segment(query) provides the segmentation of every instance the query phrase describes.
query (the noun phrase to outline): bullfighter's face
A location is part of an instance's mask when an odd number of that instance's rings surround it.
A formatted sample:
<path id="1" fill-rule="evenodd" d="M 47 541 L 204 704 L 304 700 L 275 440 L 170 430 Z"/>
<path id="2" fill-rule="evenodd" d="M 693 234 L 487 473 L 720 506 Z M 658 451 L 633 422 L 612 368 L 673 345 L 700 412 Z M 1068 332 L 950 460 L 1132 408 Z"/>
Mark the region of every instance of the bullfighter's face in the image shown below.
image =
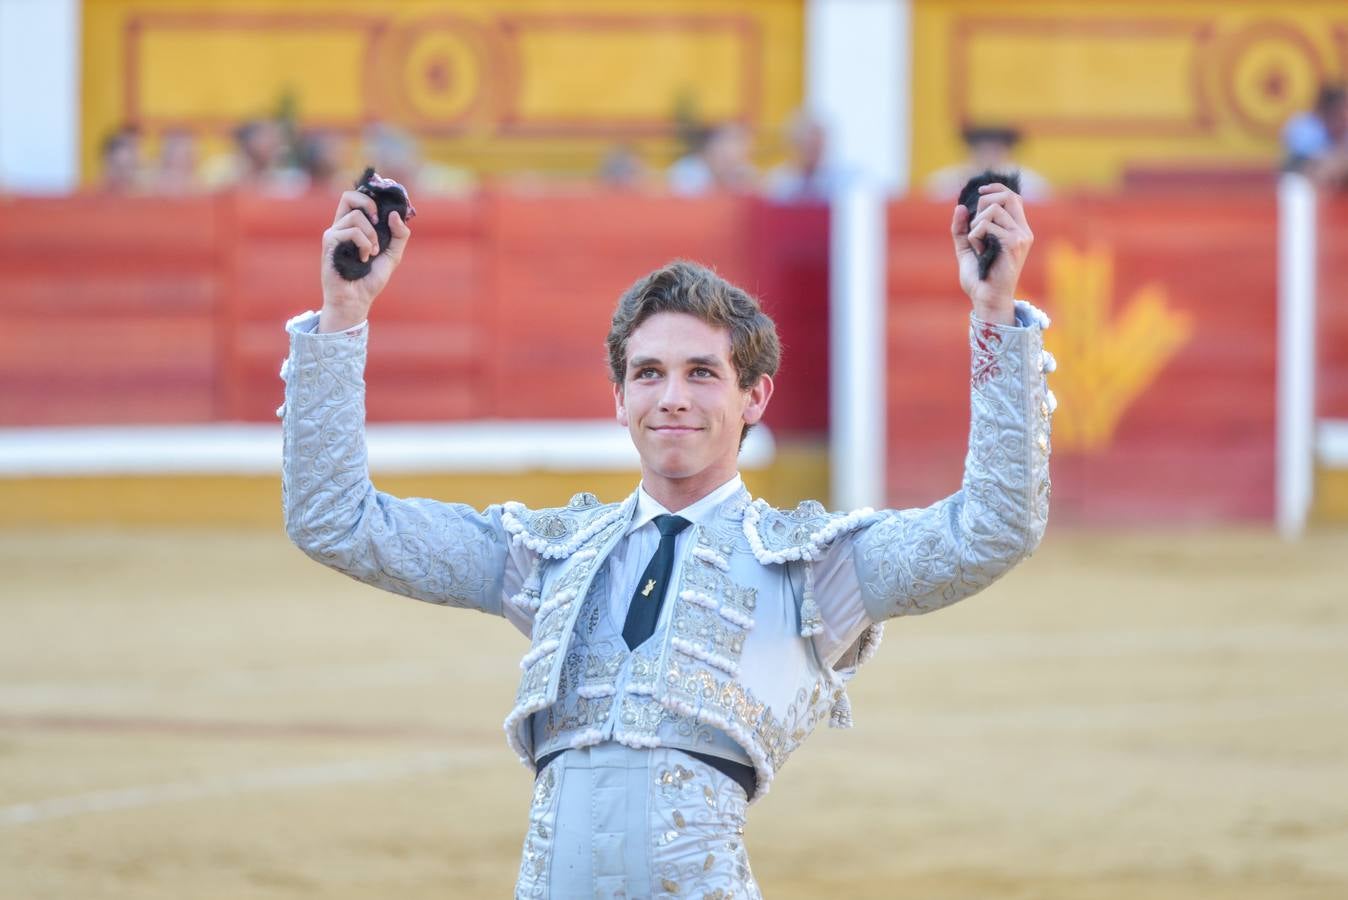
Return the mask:
<path id="1" fill-rule="evenodd" d="M 741 389 L 731 357 L 730 332 L 686 313 L 662 312 L 650 316 L 634 330 L 628 342 L 625 378 L 614 390 L 618 422 L 627 426 L 641 458 L 643 481 L 646 490 L 672 510 L 697 500 L 735 476 L 741 430 L 760 421 L 772 391 L 772 380 L 765 376 L 748 389 Z"/>

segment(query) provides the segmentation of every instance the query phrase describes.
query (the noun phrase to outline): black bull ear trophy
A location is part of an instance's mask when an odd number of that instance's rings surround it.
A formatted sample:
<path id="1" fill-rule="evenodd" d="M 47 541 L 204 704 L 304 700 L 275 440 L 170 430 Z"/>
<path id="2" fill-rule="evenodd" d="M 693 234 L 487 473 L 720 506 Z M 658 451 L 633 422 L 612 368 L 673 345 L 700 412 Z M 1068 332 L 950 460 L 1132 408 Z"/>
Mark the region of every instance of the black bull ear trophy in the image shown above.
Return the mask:
<path id="1" fill-rule="evenodd" d="M 971 224 L 976 213 L 980 195 L 979 188 L 984 185 L 998 183 L 1002 184 L 1019 195 L 1020 189 L 1019 172 L 997 173 L 989 170 L 969 180 L 959 194 L 958 202 L 968 210 Z M 988 273 L 1002 250 L 1000 241 L 996 236 L 989 234 L 982 238 L 984 249 L 978 254 L 979 274 L 980 280 L 986 280 Z"/>
<path id="2" fill-rule="evenodd" d="M 355 186 L 356 190 L 373 198 L 377 207 L 377 216 L 373 223 L 378 237 L 378 245 L 381 253 L 386 250 L 392 239 L 389 224 L 389 214 L 396 210 L 405 223 L 416 215 L 405 187 L 397 182 L 377 175 L 373 168 L 369 166 Z M 369 273 L 373 260 L 360 261 L 360 250 L 353 241 L 344 241 L 334 250 L 333 265 L 337 272 L 348 281 L 359 280 Z"/>

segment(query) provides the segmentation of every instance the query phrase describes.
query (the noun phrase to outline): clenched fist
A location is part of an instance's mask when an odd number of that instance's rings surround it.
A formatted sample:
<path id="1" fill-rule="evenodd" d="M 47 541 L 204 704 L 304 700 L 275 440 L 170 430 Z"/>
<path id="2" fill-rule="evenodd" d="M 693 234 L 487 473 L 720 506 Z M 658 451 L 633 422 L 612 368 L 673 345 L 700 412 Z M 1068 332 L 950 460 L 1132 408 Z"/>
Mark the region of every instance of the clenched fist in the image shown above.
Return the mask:
<path id="1" fill-rule="evenodd" d="M 374 224 L 378 212 L 375 200 L 366 194 L 353 190 L 342 193 L 332 225 L 323 234 L 320 267 L 323 302 L 318 328 L 319 333 L 339 331 L 358 324 L 366 319 L 374 299 L 382 290 L 401 260 L 412 231 L 395 210 L 389 214 L 388 222 L 391 239 L 386 249 L 381 252 Z M 337 247 L 346 241 L 352 241 L 358 249 L 361 261 L 371 261 L 370 271 L 362 278 L 352 281 L 345 280 L 334 268 L 333 257 Z"/>
<path id="2" fill-rule="evenodd" d="M 980 187 L 976 214 L 972 216 L 963 205 L 956 206 L 952 220 L 951 229 L 961 286 L 973 303 L 974 313 L 981 320 L 997 324 L 1015 324 L 1014 302 L 1017 283 L 1034 239 L 1026 217 L 1021 197 L 1000 182 Z M 1001 244 L 1001 252 L 992 263 L 985 279 L 980 278 L 979 256 L 985 248 L 985 238 L 989 236 L 995 236 Z"/>

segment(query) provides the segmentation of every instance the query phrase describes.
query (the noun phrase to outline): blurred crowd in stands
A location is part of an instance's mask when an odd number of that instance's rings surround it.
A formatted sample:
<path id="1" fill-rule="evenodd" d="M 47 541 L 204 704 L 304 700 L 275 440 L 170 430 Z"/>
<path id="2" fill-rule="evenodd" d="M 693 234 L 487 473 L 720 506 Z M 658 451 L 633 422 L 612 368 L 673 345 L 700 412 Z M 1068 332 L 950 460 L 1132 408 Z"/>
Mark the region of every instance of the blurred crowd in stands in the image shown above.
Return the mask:
<path id="1" fill-rule="evenodd" d="M 474 172 L 425 160 L 415 136 L 390 124 L 372 124 L 355 136 L 330 130 L 300 128 L 285 117 L 252 119 L 236 126 L 229 151 L 203 158 L 196 134 L 177 128 L 155 135 L 156 153 L 148 159 L 142 135 L 133 127 L 120 128 L 102 143 L 100 188 L 109 193 L 183 195 L 238 187 L 283 196 L 344 190 L 366 164 L 407 185 L 417 196 L 465 194 L 479 183 Z M 754 134 L 737 122 L 709 125 L 682 123 L 676 128 L 683 151 L 663 172 L 652 167 L 635 146 L 613 144 L 588 180 L 615 190 L 665 192 L 684 197 L 723 192 L 760 195 L 783 203 L 826 202 L 855 176 L 831 160 L 827 130 L 819 119 L 802 110 L 793 117 L 779 135 L 769 136 L 785 161 L 763 172 L 754 164 Z M 1348 187 L 1348 94 L 1341 83 L 1322 86 L 1312 108 L 1290 119 L 1282 131 L 1283 170 L 1302 172 L 1324 187 Z M 962 132 L 967 157 L 931 174 L 922 189 L 930 199 L 952 200 L 969 177 L 985 170 L 1019 170 L 1023 196 L 1032 201 L 1049 197 L 1048 180 L 1013 158 L 1022 135 L 1014 128 L 985 123 L 967 125 Z M 519 183 L 536 187 L 549 182 L 545 177 L 520 174 Z"/>
<path id="2" fill-rule="evenodd" d="M 111 134 L 102 142 L 100 190 L 112 194 L 183 195 L 237 188 L 281 196 L 294 196 L 313 190 L 326 192 L 348 188 L 367 162 L 383 174 L 429 193 L 456 193 L 473 187 L 471 173 L 426 162 L 421 156 L 418 143 L 409 133 L 385 124 L 372 124 L 354 140 L 336 131 L 320 129 L 296 130 L 281 119 L 258 118 L 241 123 L 233 130 L 231 151 L 202 159 L 199 141 L 192 132 L 178 128 L 158 134 L 158 153 L 151 158 L 144 151 L 142 135 L 133 127 L 122 127 Z"/>
<path id="3" fill-rule="evenodd" d="M 356 138 L 331 130 L 295 128 L 283 119 L 256 118 L 242 123 L 233 130 L 231 151 L 203 159 L 196 135 L 180 128 L 157 134 L 157 152 L 151 159 L 139 130 L 126 126 L 109 135 L 102 144 L 100 189 L 111 194 L 182 195 L 237 188 L 283 196 L 347 189 L 365 164 L 405 184 L 418 196 L 464 194 L 478 183 L 473 172 L 425 161 L 414 135 L 388 124 L 371 124 Z M 741 124 L 681 125 L 677 130 L 684 151 L 663 171 L 652 168 L 634 146 L 621 143 L 611 146 L 588 181 L 619 191 L 663 192 L 689 197 L 725 192 L 760 195 L 781 203 L 828 202 L 854 175 L 831 160 L 824 123 L 803 110 L 791 118 L 777 138 L 783 161 L 763 172 L 753 164 L 754 135 Z M 1049 193 L 1045 179 L 1015 163 L 1011 153 L 1021 137 L 1014 129 L 979 125 L 964 129 L 968 158 L 933 175 L 926 190 L 933 199 L 953 199 L 969 175 L 988 169 L 1019 169 L 1026 198 L 1043 199 Z M 521 172 L 518 184 L 535 188 L 548 179 Z"/>
<path id="4" fill-rule="evenodd" d="M 425 161 L 415 136 L 388 124 L 372 124 L 356 137 L 330 130 L 294 128 L 283 119 L 258 118 L 241 123 L 233 132 L 230 152 L 202 159 L 198 139 L 189 130 L 169 130 L 157 135 L 155 155 L 146 154 L 144 136 L 134 127 L 123 127 L 108 136 L 102 143 L 100 189 L 111 194 L 181 195 L 237 188 L 283 196 L 346 189 L 365 164 L 372 165 L 382 174 L 404 183 L 417 195 L 464 193 L 478 182 L 473 172 Z M 782 202 L 826 202 L 846 180 L 846 174 L 828 160 L 826 131 L 820 122 L 803 112 L 793 118 L 780 138 L 787 160 L 763 173 L 752 161 L 753 135 L 738 123 L 677 129 L 685 151 L 663 172 L 652 169 L 632 145 L 614 144 L 588 180 L 615 190 L 666 192 L 685 197 L 721 192 L 762 194 Z M 519 184 L 534 187 L 547 182 L 541 176 L 520 173 Z"/>

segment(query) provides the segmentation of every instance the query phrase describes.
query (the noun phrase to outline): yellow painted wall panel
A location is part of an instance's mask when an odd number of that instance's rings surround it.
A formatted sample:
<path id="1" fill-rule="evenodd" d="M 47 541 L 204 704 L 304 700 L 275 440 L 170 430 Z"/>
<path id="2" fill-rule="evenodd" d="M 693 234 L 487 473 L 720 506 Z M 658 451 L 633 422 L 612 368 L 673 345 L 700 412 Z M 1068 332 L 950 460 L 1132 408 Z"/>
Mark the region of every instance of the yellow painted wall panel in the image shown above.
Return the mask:
<path id="1" fill-rule="evenodd" d="M 81 164 L 86 182 L 97 176 L 99 143 L 126 121 L 140 126 L 151 151 L 166 128 L 185 125 L 200 137 L 207 155 L 227 150 L 231 128 L 242 118 L 274 114 L 288 95 L 297 101 L 302 125 L 322 124 L 354 137 L 364 122 L 383 120 L 419 136 L 428 159 L 489 173 L 521 169 L 589 173 L 614 143 L 630 144 L 652 164 L 664 165 L 679 151 L 674 128 L 676 105 L 686 95 L 703 121 L 739 120 L 760 138 L 755 153 L 763 165 L 781 157 L 781 129 L 803 100 L 804 0 L 402 0 L 393 4 L 356 0 L 83 0 Z"/>
<path id="2" fill-rule="evenodd" d="M 354 98 L 362 93 L 362 68 L 358 65 L 315 67 L 314 59 L 360 60 L 367 40 L 360 32 L 263 31 L 224 28 L 182 30 L 164 29 L 148 33 L 140 42 L 136 78 L 132 88 L 139 97 L 141 111 L 149 118 L 188 119 L 208 115 L 241 119 L 275 107 L 278 90 L 293 94 L 302 117 L 356 123 Z"/>
<path id="3" fill-rule="evenodd" d="M 1191 118 L 1199 113 L 1191 83 L 1196 53 L 1191 41 L 1173 37 L 1118 36 L 1113 34 L 1062 36 L 1039 34 L 1013 35 L 990 33 L 971 38 L 968 49 L 969 73 L 967 77 L 968 111 L 975 118 L 991 120 L 1052 118 L 1064 120 L 1102 118 L 1120 119 Z"/>
<path id="4" fill-rule="evenodd" d="M 712 119 L 734 117 L 746 106 L 744 68 L 747 55 L 742 39 L 733 32 L 669 32 L 662 29 L 623 29 L 595 34 L 583 31 L 530 33 L 520 38 L 519 51 L 523 61 L 518 109 L 524 119 L 591 119 L 605 121 L 627 118 L 657 121 L 668 117 L 682 96 L 693 98 L 702 114 Z"/>
<path id="5" fill-rule="evenodd" d="M 964 157 L 960 128 L 967 122 L 1012 125 L 1024 134 L 1017 161 L 1043 174 L 1057 189 L 1120 187 L 1132 174 L 1159 170 L 1240 173 L 1273 172 L 1280 162 L 1279 130 L 1290 116 L 1309 107 L 1321 82 L 1343 78 L 1348 71 L 1348 4 L 1339 0 L 1187 0 L 1183 2 L 1101 0 L 1089 4 L 1059 0 L 1021 0 L 1013 4 L 988 0 L 913 0 L 912 81 L 913 136 L 910 178 L 919 188 L 931 173 Z"/>

